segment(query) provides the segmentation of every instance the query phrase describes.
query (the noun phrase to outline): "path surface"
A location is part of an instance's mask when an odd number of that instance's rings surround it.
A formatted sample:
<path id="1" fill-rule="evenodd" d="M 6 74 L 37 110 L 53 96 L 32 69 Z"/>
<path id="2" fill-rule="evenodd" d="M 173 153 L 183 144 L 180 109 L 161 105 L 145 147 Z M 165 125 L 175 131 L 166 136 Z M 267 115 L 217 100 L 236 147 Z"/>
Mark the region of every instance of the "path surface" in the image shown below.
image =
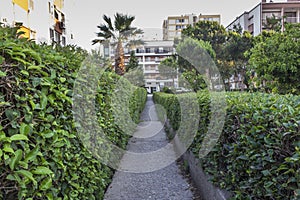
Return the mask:
<path id="1" fill-rule="evenodd" d="M 179 168 L 174 161 L 173 163 L 164 168 L 154 171 L 143 173 L 134 173 L 123 171 L 125 170 L 116 171 L 112 182 L 105 195 L 105 200 L 144 200 L 148 199 L 163 200 L 190 200 L 194 199 L 190 184 L 187 181 L 181 174 Z M 148 96 L 146 105 L 141 117 L 141 122 L 133 136 L 129 142 L 127 150 L 132 152 L 139 153 L 152 152 L 166 146 L 168 143 L 166 136 L 161 124 L 158 120 L 155 109 L 154 104 L 152 100 L 152 96 Z M 134 167 L 139 161 L 125 154 L 122 159 L 120 169 L 124 168 L 127 169 L 131 166 Z M 156 161 L 158 159 L 153 159 L 151 162 L 154 168 L 160 168 L 161 163 Z"/>

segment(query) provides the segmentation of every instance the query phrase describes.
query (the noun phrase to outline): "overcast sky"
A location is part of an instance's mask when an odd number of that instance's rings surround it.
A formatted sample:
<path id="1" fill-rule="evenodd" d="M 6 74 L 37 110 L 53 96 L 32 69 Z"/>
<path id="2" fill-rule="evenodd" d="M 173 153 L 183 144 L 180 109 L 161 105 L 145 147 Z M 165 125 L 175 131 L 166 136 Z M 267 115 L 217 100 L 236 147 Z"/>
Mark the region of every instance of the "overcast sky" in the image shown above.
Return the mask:
<path id="1" fill-rule="evenodd" d="M 169 16 L 175 15 L 194 14 L 221 14 L 221 24 L 226 26 L 238 16 L 242 14 L 245 11 L 249 11 L 261 1 L 259 0 L 179 0 L 146 0 L 148 1 L 140 0 L 108 0 L 104 1 L 100 0 L 65 0 L 66 17 L 68 20 L 68 27 L 73 31 L 74 39 L 79 46 L 88 49 L 94 48 L 97 46 L 91 46 L 91 40 L 96 39 L 97 25 L 103 22 L 102 17 L 105 14 L 112 17 L 117 12 L 132 15 L 136 17 L 133 25 L 142 29 L 145 28 L 152 28 L 161 29 L 164 18 L 165 19 Z"/>

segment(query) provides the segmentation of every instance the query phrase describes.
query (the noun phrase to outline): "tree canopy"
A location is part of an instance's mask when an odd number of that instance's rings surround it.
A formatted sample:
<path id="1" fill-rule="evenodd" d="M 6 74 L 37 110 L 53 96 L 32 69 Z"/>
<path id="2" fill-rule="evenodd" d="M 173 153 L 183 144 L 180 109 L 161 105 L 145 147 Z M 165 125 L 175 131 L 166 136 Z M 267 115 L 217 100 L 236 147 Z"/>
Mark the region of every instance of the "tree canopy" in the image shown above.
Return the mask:
<path id="1" fill-rule="evenodd" d="M 299 94 L 300 88 L 300 44 L 299 40 L 300 36 L 300 24 L 287 24 L 285 27 L 287 31 L 281 32 L 277 32 L 267 36 L 268 37 L 260 37 L 258 41 L 257 39 L 255 45 L 250 51 L 250 65 L 252 70 L 256 72 L 257 76 L 253 81 L 258 87 L 269 89 L 274 92 L 285 93 L 295 93 Z"/>
<path id="2" fill-rule="evenodd" d="M 104 23 L 103 23 L 98 26 L 97 26 L 100 30 L 97 34 L 98 38 L 93 40 L 92 42 L 93 44 L 107 42 L 108 40 L 111 45 L 116 45 L 115 53 L 114 58 L 115 56 L 115 72 L 120 75 L 123 75 L 125 72 L 124 50 L 123 46 L 123 42 L 131 40 L 132 41 L 134 40 L 133 37 L 137 35 L 141 34 L 144 32 L 142 30 L 135 27 L 132 27 L 132 22 L 134 21 L 135 17 L 133 16 L 116 13 L 114 16 L 114 24 L 111 19 L 111 18 L 105 15 L 103 15 L 103 17 Z M 143 41 L 138 40 L 135 40 L 134 43 L 142 42 Z"/>

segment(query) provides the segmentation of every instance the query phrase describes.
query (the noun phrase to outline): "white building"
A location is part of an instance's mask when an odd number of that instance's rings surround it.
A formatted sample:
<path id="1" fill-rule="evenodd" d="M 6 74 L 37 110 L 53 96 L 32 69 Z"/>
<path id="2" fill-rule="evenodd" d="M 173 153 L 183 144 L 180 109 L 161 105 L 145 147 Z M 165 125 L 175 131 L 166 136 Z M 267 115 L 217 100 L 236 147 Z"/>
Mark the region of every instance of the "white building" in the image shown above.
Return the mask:
<path id="1" fill-rule="evenodd" d="M 144 79 L 145 82 L 143 86 L 147 89 L 148 93 L 152 93 L 156 91 L 160 91 L 164 87 L 171 87 L 178 88 L 178 77 L 176 76 L 170 77 L 162 76 L 159 71 L 159 65 L 162 60 L 171 56 L 175 53 L 175 49 L 173 46 L 174 41 L 153 40 L 149 41 L 143 41 L 146 43 L 138 46 L 133 49 L 124 48 L 124 52 L 125 64 L 128 64 L 130 57 L 130 51 L 134 51 L 139 63 L 139 66 L 143 69 Z M 104 57 L 109 58 L 114 62 L 114 54 L 115 48 L 113 48 L 109 45 L 103 45 L 99 47 L 104 49 L 102 51 Z"/>
<path id="2" fill-rule="evenodd" d="M 239 16 L 225 28 L 228 30 L 233 30 L 235 26 L 241 26 L 243 31 L 249 31 L 252 35 L 256 36 L 260 34 L 264 30 L 268 30 L 267 23 L 267 18 L 271 18 L 273 17 L 278 18 L 280 22 L 281 30 L 284 31 L 284 25 L 287 23 L 300 23 L 300 0 L 288 0 L 284 2 L 277 2 L 262 0 L 259 4 L 249 11 L 245 12 Z"/>
<path id="3" fill-rule="evenodd" d="M 64 0 L 51 0 L 47 1 L 43 0 L 1 0 L 0 7 L 0 21 L 5 25 L 13 27 L 19 25 L 21 31 L 25 32 L 22 36 L 30 39 L 34 39 L 38 43 L 45 42 L 49 44 L 53 42 L 59 43 L 63 46 L 67 44 L 72 37 L 70 34 L 68 36 L 68 30 L 66 22 L 66 17 L 64 10 Z"/>
<path id="4" fill-rule="evenodd" d="M 135 54 L 139 61 L 139 64 L 142 68 L 144 73 L 145 87 L 147 89 L 148 93 L 152 93 L 156 91 L 160 91 L 164 87 L 171 87 L 178 88 L 178 76 L 172 77 L 168 76 L 166 77 L 159 73 L 159 65 L 161 61 L 168 57 L 172 56 L 175 52 L 173 45 L 173 41 L 160 41 L 154 40 L 156 41 L 146 41 L 145 44 L 135 49 Z M 125 56 L 125 62 L 129 60 L 130 54 L 128 50 Z"/>

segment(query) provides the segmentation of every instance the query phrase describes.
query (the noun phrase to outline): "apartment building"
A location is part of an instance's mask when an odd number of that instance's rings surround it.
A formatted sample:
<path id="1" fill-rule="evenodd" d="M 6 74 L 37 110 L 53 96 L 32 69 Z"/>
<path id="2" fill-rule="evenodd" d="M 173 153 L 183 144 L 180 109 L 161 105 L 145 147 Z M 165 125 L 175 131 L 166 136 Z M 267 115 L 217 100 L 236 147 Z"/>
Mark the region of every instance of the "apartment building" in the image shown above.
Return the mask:
<path id="1" fill-rule="evenodd" d="M 185 14 L 187 15 L 175 16 L 170 16 L 165 20 L 163 22 L 163 40 L 174 40 L 174 38 L 180 38 L 182 30 L 186 28 L 188 25 L 192 25 L 192 26 L 196 23 L 201 20 L 214 21 L 218 21 L 216 22 L 220 23 L 221 19 L 220 15 L 205 15 L 199 14 L 201 15 L 189 14 Z"/>
<path id="2" fill-rule="evenodd" d="M 243 31 L 248 31 L 255 36 L 260 34 L 264 30 L 268 30 L 269 27 L 267 23 L 267 19 L 275 17 L 279 22 L 279 26 L 281 26 L 281 30 L 284 31 L 284 25 L 287 23 L 300 23 L 300 0 L 289 0 L 282 2 L 277 2 L 262 0 L 259 4 L 249 11 L 245 12 L 239 16 L 225 28 L 228 30 L 231 30 L 240 25 Z"/>
<path id="3" fill-rule="evenodd" d="M 130 51 L 135 51 L 135 54 L 138 59 L 140 67 L 143 69 L 144 75 L 144 80 L 145 82 L 144 87 L 147 89 L 148 93 L 152 93 L 156 91 L 160 91 L 164 87 L 171 87 L 178 88 L 178 78 L 176 75 L 171 77 L 172 76 L 165 76 L 161 74 L 158 67 L 161 61 L 168 57 L 169 57 L 175 53 L 175 50 L 173 46 L 173 41 L 151 40 L 153 41 L 145 41 L 145 44 L 139 46 L 134 49 L 125 49 L 125 63 L 129 62 L 130 55 Z M 111 53 L 114 54 L 113 50 Z"/>
<path id="4" fill-rule="evenodd" d="M 16 26 L 20 26 L 20 31 L 25 33 L 21 36 L 30 39 L 34 39 L 38 43 L 42 43 L 44 42 L 49 44 L 55 42 L 64 46 L 68 43 L 68 39 L 70 39 L 72 35 L 67 35 L 68 30 L 66 26 L 66 17 L 64 9 L 64 0 L 51 0 L 47 1 L 43 0 L 1 0 L 0 7 L 0 21 L 2 24 L 2 26 L 8 26 L 12 27 Z"/>

